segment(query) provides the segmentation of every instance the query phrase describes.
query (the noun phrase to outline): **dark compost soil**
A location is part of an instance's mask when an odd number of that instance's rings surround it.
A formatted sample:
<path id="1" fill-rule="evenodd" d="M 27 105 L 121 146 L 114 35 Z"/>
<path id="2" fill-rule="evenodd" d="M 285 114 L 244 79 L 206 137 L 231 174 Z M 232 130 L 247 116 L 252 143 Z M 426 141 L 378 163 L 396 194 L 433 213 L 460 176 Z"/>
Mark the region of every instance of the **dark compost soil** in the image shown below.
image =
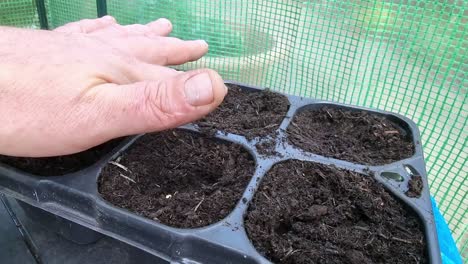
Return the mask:
<path id="1" fill-rule="evenodd" d="M 379 165 L 386 164 L 410 157 L 414 154 L 414 146 L 410 135 L 401 128 L 383 116 L 363 111 L 354 111 L 329 107 L 321 107 L 323 108 L 305 110 L 297 114 L 293 119 L 287 131 L 288 135 L 288 140 L 293 144 L 307 151 L 321 155 L 358 163 L 372 165 Z"/>
<path id="2" fill-rule="evenodd" d="M 214 111 L 197 123 L 201 130 L 212 135 L 218 130 L 235 134 L 243 135 L 250 139 L 259 136 L 273 136 L 275 132 L 279 127 L 289 108 L 289 100 L 283 95 L 266 90 L 258 91 L 246 91 L 235 85 L 228 85 L 229 89 L 228 93 L 222 104 Z"/>
<path id="3" fill-rule="evenodd" d="M 99 180 L 99 191 L 104 199 L 119 207 L 127 209 L 138 214 L 174 227 L 185 228 L 199 227 L 214 223 L 224 218 L 230 213 L 241 198 L 243 192 L 254 173 L 255 165 L 253 158 L 242 146 L 198 135 L 191 132 L 180 130 L 172 130 L 160 133 L 148 134 L 140 138 L 113 163 L 109 163 L 103 170 Z"/>
<path id="4" fill-rule="evenodd" d="M 276 144 L 276 143 L 275 139 L 267 139 L 259 142 L 256 145 L 257 150 L 260 155 L 271 157 L 272 156 L 281 155 L 275 150 Z"/>
<path id="5" fill-rule="evenodd" d="M 423 184 L 422 177 L 418 175 L 413 175 L 409 181 L 408 182 L 408 190 L 406 193 L 407 196 L 413 198 L 417 198 L 421 196 L 423 189 Z"/>
<path id="6" fill-rule="evenodd" d="M 19 170 L 39 176 L 59 176 L 78 171 L 92 165 L 115 148 L 124 139 L 115 139 L 85 151 L 70 155 L 52 157 L 36 158 L 32 158 L 16 157 L 0 155 L 0 163 L 6 164 Z"/>
<path id="7" fill-rule="evenodd" d="M 348 263 L 355 264 L 378 263 L 428 263 L 422 225 L 415 214 L 399 202 L 371 177 L 314 163 L 291 160 L 276 165 L 268 172 L 257 191 L 246 216 L 246 230 L 255 247 L 269 259 L 275 263 Z"/>

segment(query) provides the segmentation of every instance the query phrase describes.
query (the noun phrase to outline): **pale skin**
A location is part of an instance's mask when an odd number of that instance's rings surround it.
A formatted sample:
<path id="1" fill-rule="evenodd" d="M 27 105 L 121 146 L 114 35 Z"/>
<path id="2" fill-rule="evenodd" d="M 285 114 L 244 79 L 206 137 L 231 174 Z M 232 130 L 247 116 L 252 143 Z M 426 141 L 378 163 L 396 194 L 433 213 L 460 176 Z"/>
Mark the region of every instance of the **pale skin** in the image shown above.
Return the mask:
<path id="1" fill-rule="evenodd" d="M 186 72 L 179 72 L 167 67 L 199 59 L 208 52 L 208 45 L 203 41 L 184 41 L 168 36 L 172 29 L 171 23 L 164 18 L 145 25 L 120 26 L 112 17 L 107 16 L 99 19 L 79 21 L 65 25 L 52 31 L 34 30 L 0 27 L 0 154 L 27 157 L 41 157 L 71 154 L 82 151 L 117 137 L 166 130 L 199 119 L 215 109 L 222 101 L 227 91 L 222 79 L 215 71 L 204 69 Z"/>

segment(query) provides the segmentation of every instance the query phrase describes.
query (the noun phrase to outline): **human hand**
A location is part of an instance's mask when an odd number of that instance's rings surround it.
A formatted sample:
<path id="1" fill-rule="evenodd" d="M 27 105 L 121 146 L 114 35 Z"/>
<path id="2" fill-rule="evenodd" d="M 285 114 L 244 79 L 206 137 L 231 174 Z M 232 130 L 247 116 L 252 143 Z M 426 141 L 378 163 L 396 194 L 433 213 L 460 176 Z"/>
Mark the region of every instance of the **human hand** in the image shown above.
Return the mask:
<path id="1" fill-rule="evenodd" d="M 51 31 L 19 29 L 0 27 L 0 144 L 0 154 L 35 157 L 71 154 L 84 150 L 114 138 L 129 135 L 168 129 L 199 119 L 213 110 L 221 103 L 227 91 L 222 79 L 216 72 L 206 69 L 182 72 L 165 67 L 199 59 L 209 50 L 205 41 L 184 41 L 174 38 L 166 37 L 171 30 L 171 23 L 164 19 L 145 25 L 120 26 L 110 16 L 94 20 L 85 20 L 69 24 Z"/>

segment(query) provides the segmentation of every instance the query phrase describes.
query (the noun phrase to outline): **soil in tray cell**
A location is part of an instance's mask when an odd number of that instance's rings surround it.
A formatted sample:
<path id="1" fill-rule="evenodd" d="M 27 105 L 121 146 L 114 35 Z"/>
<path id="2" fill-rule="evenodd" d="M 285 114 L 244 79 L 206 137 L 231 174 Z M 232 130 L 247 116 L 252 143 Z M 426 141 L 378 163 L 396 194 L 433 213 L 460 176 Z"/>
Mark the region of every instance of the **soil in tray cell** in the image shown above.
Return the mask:
<path id="1" fill-rule="evenodd" d="M 381 165 L 386 164 L 411 157 L 414 153 L 414 145 L 410 134 L 405 131 L 393 122 L 389 120 L 384 116 L 364 111 L 355 111 L 330 107 L 323 107 L 316 109 L 309 109 L 299 112 L 293 119 L 287 130 L 288 136 L 288 140 L 294 145 L 304 150 L 325 156 L 357 163 L 371 165 Z"/>
<path id="2" fill-rule="evenodd" d="M 289 100 L 283 95 L 266 90 L 256 91 L 250 91 L 244 90 L 235 85 L 228 85 L 229 89 L 228 93 L 222 104 L 214 111 L 197 123 L 201 130 L 210 134 L 214 134 L 217 130 L 245 136 L 249 139 L 261 136 L 273 136 L 284 118 L 289 108 Z"/>
<path id="3" fill-rule="evenodd" d="M 276 164 L 265 176 L 247 212 L 245 225 L 249 237 L 259 252 L 274 263 L 348 263 L 355 264 L 378 263 L 427 263 L 426 248 L 422 226 L 416 214 L 398 201 L 371 177 L 344 170 L 309 162 L 292 160 Z"/>
<path id="4" fill-rule="evenodd" d="M 75 172 L 90 166 L 97 162 L 101 158 L 116 148 L 123 139 L 115 139 L 85 151 L 70 155 L 39 158 L 32 158 L 16 157 L 0 155 L 0 164 L 2 163 L 23 171 L 39 176 L 59 176 Z"/>
<path id="5" fill-rule="evenodd" d="M 172 130 L 167 132 L 149 134 L 142 136 L 119 157 L 107 165 L 103 170 L 99 180 L 99 191 L 103 198 L 117 206 L 170 226 L 181 228 L 192 228 L 205 226 L 221 220 L 229 214 L 241 198 L 244 191 L 255 170 L 255 163 L 253 158 L 242 146 L 182 130 Z"/>
<path id="6" fill-rule="evenodd" d="M 411 178 L 408 182 L 408 190 L 405 194 L 409 197 L 414 198 L 418 198 L 421 196 L 423 189 L 423 182 L 422 177 L 418 175 L 415 175 L 411 177 Z"/>

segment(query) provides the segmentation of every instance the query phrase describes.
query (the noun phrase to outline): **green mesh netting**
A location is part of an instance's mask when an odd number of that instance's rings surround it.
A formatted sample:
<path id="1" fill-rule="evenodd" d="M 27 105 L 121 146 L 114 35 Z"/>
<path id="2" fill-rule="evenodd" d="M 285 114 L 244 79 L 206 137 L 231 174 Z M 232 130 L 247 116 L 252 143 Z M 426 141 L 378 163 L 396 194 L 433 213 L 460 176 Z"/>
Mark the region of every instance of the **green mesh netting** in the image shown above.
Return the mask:
<path id="1" fill-rule="evenodd" d="M 44 0 L 47 12 L 47 16 L 49 27 L 53 29 L 66 23 L 76 21 L 81 19 L 90 18 L 97 18 L 97 12 L 96 1 L 84 0 Z"/>
<path id="2" fill-rule="evenodd" d="M 39 21 L 34 2 L 34 0 L 0 0 L 0 25 L 11 26 L 15 26 L 31 28 L 39 28 Z"/>
<path id="3" fill-rule="evenodd" d="M 467 121 L 468 65 L 467 50 L 468 0 L 311 0 L 307 1 L 281 0 L 107 0 L 107 11 L 123 24 L 144 23 L 162 17 L 170 18 L 174 25 L 173 36 L 185 39 L 206 39 L 210 45 L 210 52 L 204 59 L 178 67 L 184 69 L 208 67 L 218 70 L 224 78 L 269 87 L 287 93 L 377 108 L 400 113 L 413 119 L 421 130 L 431 190 L 447 220 L 460 250 L 467 261 L 468 252 L 467 145 Z M 96 17 L 96 0 L 47 0 L 46 4 L 49 26 L 53 28 L 73 20 Z M 37 25 L 36 13 L 28 5 L 31 1 L 0 0 L 0 24 L 26 26 Z"/>

